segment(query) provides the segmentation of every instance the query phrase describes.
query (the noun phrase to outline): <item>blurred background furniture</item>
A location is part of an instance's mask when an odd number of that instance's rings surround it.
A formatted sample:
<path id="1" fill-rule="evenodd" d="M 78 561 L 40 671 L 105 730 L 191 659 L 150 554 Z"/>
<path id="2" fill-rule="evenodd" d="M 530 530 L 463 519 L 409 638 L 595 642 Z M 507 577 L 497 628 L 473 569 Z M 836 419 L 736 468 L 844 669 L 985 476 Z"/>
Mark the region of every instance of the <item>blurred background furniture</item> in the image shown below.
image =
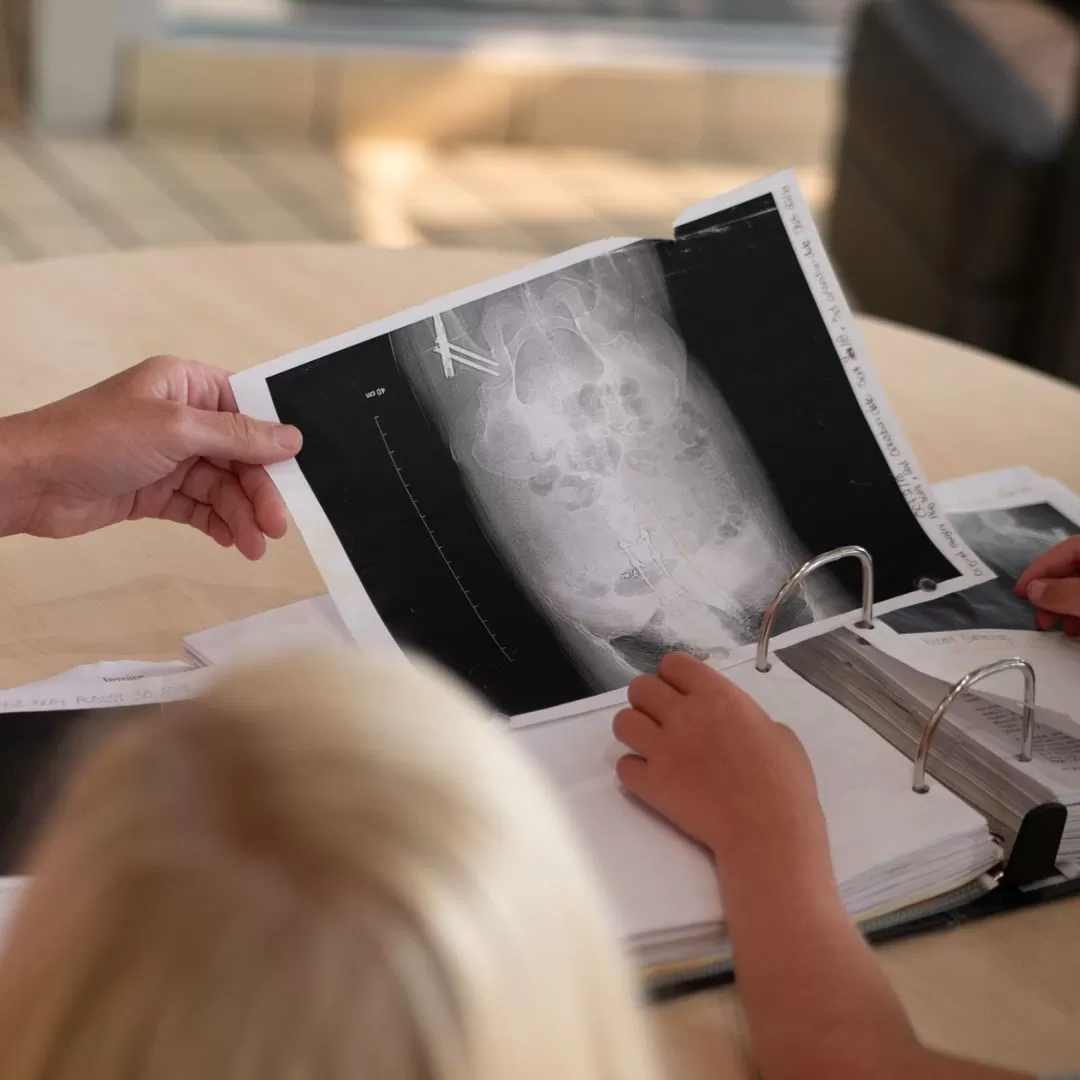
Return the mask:
<path id="1" fill-rule="evenodd" d="M 829 240 L 837 266 L 860 309 L 964 341 L 1080 383 L 1080 221 L 1074 208 L 1080 183 L 1080 129 L 1076 114 L 1080 35 L 1075 3 L 1056 5 L 1040 0 L 872 0 L 863 7 L 855 24 L 846 79 Z"/>
<path id="2" fill-rule="evenodd" d="M 794 167 L 815 212 L 826 207 L 845 29 L 860 0 L 441 0 L 347 3 L 292 0 L 33 0 L 25 125 L 0 125 L 0 263 L 151 245 L 358 240 L 391 247 L 419 244 L 476 245 L 548 253 L 609 235 L 666 235 L 683 207 L 783 167 Z M 0 0 L 0 10 L 30 4 L 30 0 Z"/>
<path id="3" fill-rule="evenodd" d="M 22 118 L 25 100 L 30 11 L 30 0 L 0 0 L 0 124 L 18 122 Z"/>

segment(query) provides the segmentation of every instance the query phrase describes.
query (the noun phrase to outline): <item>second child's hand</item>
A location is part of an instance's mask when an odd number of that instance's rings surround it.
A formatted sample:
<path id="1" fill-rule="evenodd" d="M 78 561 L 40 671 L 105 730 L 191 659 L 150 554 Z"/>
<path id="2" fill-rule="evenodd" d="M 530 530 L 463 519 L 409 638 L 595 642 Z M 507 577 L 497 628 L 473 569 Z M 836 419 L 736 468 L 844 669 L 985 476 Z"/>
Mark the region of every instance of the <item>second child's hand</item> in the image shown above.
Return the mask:
<path id="1" fill-rule="evenodd" d="M 1036 623 L 1039 629 L 1049 631 L 1059 627 L 1068 636 L 1080 636 L 1080 536 L 1075 536 L 1059 543 L 1035 560 L 1018 580 L 1014 589 L 1017 595 L 1025 597 L 1037 608 Z"/>

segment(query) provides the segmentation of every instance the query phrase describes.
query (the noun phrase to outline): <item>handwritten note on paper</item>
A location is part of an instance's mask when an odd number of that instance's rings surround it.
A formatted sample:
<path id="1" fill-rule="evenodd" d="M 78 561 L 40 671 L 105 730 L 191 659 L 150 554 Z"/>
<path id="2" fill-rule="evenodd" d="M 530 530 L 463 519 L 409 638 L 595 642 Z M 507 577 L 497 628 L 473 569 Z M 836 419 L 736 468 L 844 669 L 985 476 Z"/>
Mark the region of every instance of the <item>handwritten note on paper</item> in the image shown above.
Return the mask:
<path id="1" fill-rule="evenodd" d="M 208 687 L 214 675 L 207 669 L 186 669 L 167 674 L 134 677 L 118 682 L 106 682 L 101 675 L 72 678 L 70 672 L 54 679 L 0 692 L 0 714 L 111 708 L 163 704 L 196 696 Z"/>

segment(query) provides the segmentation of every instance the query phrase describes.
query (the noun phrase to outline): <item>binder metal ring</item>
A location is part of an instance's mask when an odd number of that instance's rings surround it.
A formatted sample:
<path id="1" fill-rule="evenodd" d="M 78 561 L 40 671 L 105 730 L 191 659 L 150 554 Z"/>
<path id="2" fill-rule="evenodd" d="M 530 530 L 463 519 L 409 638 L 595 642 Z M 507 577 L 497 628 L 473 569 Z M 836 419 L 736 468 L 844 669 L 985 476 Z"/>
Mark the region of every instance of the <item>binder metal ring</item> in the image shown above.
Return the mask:
<path id="1" fill-rule="evenodd" d="M 1035 716 L 1035 672 L 1030 663 L 1020 658 L 1011 658 L 998 661 L 969 672 L 950 689 L 935 710 L 923 731 L 915 757 L 912 790 L 920 795 L 930 790 L 925 781 L 925 771 L 933 736 L 941 720 L 957 696 L 985 678 L 1013 669 L 1019 669 L 1024 673 L 1025 685 L 1021 751 L 1017 758 L 1023 762 L 1031 761 Z"/>
<path id="2" fill-rule="evenodd" d="M 856 625 L 862 628 L 873 628 L 874 580 L 873 561 L 868 551 L 860 546 L 851 545 L 837 548 L 819 555 L 803 564 L 782 586 L 765 612 L 757 644 L 756 669 L 760 672 L 768 672 L 771 666 L 768 660 L 768 651 L 774 623 L 780 608 L 791 593 L 809 575 L 823 566 L 848 557 L 858 558 L 862 567 L 862 617 Z"/>

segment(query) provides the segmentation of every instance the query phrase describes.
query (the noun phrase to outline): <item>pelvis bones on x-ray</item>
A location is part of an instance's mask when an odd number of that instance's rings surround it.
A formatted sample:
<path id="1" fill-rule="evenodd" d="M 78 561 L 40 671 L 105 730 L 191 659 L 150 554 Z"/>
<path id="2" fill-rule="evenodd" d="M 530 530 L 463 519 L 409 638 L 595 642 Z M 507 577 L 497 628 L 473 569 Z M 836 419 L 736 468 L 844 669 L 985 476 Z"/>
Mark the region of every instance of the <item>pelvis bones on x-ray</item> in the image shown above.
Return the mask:
<path id="1" fill-rule="evenodd" d="M 720 659 L 755 637 L 763 610 L 786 578 L 805 558 L 744 435 L 702 365 L 690 357 L 668 318 L 666 288 L 650 251 L 637 249 L 571 268 L 444 314 L 397 337 L 394 348 L 421 374 L 495 546 L 541 604 L 548 606 L 564 639 L 601 685 L 618 686 L 675 646 Z M 813 617 L 844 610 L 844 598 L 820 580 L 802 598 Z M 718 339 L 710 363 L 740 363 Z"/>

